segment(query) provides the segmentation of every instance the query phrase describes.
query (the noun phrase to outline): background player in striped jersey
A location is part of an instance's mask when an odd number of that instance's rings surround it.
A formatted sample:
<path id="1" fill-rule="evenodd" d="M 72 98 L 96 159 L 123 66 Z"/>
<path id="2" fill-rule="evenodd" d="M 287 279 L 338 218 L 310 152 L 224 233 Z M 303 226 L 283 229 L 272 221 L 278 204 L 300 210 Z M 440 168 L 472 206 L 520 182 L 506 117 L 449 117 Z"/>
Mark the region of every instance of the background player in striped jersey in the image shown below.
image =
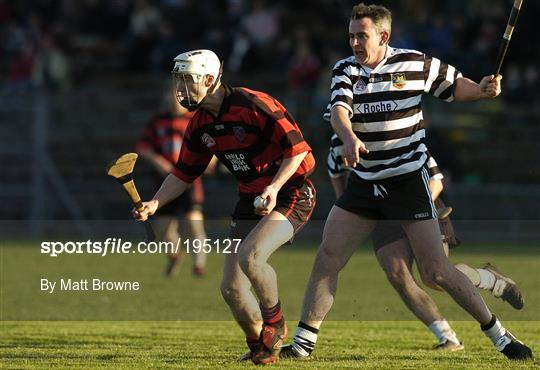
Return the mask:
<path id="1" fill-rule="evenodd" d="M 339 273 L 356 249 L 370 235 L 378 220 L 398 220 L 406 234 L 416 259 L 422 279 L 428 286 L 439 285 L 481 325 L 482 329 L 498 350 L 511 359 L 532 359 L 532 351 L 505 329 L 487 307 L 470 280 L 452 265 L 445 254 L 436 217 L 437 213 L 428 187 L 427 150 L 424 142 L 425 134 L 421 105 L 422 94 L 427 93 L 445 101 L 468 101 L 499 96 L 501 76 L 486 76 L 478 83 L 466 78 L 452 66 L 418 51 L 391 48 L 388 44 L 391 32 L 391 13 L 383 6 L 373 5 L 367 6 L 362 3 L 354 6 L 349 23 L 349 41 L 354 55 L 336 63 L 332 76 L 330 121 L 335 132 L 344 143 L 343 163 L 352 167 L 347 187 L 330 212 L 305 294 L 301 320 L 295 336 L 295 342 L 308 344 L 302 355 L 308 355 L 315 343 L 320 325 L 333 304 Z"/>
<path id="2" fill-rule="evenodd" d="M 179 104 L 174 93 L 174 87 L 171 83 L 164 94 L 163 103 L 163 108 L 157 115 L 152 118 L 145 128 L 142 137 L 136 145 L 136 149 L 139 155 L 149 163 L 155 171 L 156 190 L 159 187 L 165 177 L 174 170 L 174 165 L 177 163 L 185 131 L 193 114 Z M 181 211 L 187 221 L 188 231 L 187 238 L 203 240 L 207 238 L 204 226 L 203 206 L 204 198 L 204 191 L 201 178 L 197 178 L 186 192 L 165 207 L 162 207 L 156 216 L 155 225 L 157 236 L 160 240 L 175 242 L 180 238 L 178 216 Z M 197 276 L 204 276 L 206 272 L 206 253 L 199 252 L 194 254 L 193 263 L 193 273 Z M 167 255 L 168 260 L 165 272 L 167 276 L 171 276 L 176 272 L 181 256 L 180 252 Z"/>
<path id="3" fill-rule="evenodd" d="M 176 56 L 173 72 L 176 82 L 176 95 L 181 104 L 190 110 L 196 111 L 187 128 L 179 159 L 174 172 L 168 176 L 152 200 L 144 203 L 146 209 L 142 212 L 133 211 L 135 219 L 144 220 L 184 191 L 190 183 L 202 174 L 214 154 L 238 180 L 240 198 L 233 213 L 230 237 L 243 239 L 237 253 L 225 254 L 225 263 L 221 291 L 235 318 L 245 333 L 250 351 L 247 356 L 259 365 L 278 361 L 282 343 L 287 331 L 279 301 L 276 274 L 267 261 L 270 255 L 282 245 L 290 241 L 298 230 L 308 221 L 315 204 L 315 191 L 307 176 L 314 170 L 315 160 L 294 119 L 279 102 L 267 94 L 243 88 L 234 88 L 220 83 L 221 69 L 219 58 L 210 50 L 195 50 Z M 254 208 L 254 200 L 258 196 L 265 200 L 259 207 Z"/>
<path id="4" fill-rule="evenodd" d="M 463 349 L 462 345 L 448 323 L 440 313 L 436 304 L 431 298 L 416 282 L 412 273 L 412 267 L 414 256 L 407 239 L 399 223 L 394 221 L 379 221 L 372 234 L 372 239 L 378 262 L 385 272 L 389 281 L 399 294 L 407 306 L 433 333 L 440 343 L 433 348 L 453 351 Z M 520 290 L 514 282 L 497 271 L 489 263 L 483 268 L 475 269 L 465 264 L 458 264 L 454 266 L 465 274 L 477 288 L 488 290 L 495 296 L 509 302 L 515 308 L 520 310 L 523 306 L 523 300 Z M 331 140 L 331 145 L 328 157 L 327 167 L 337 199 L 343 194 L 350 169 L 342 165 L 342 143 L 335 134 Z M 428 168 L 430 176 L 429 182 L 432 198 L 439 211 L 447 209 L 440 198 L 443 187 L 443 176 L 434 158 L 430 156 L 428 160 Z M 445 252 L 459 245 L 460 241 L 455 237 L 452 224 L 447 211 L 445 216 L 439 216 L 439 224 Z M 294 357 L 298 351 L 294 351 L 292 346 L 285 346 L 281 354 L 282 357 Z M 302 343 L 296 343 L 297 349 L 301 349 Z M 436 285 L 432 287 L 441 290 Z"/>

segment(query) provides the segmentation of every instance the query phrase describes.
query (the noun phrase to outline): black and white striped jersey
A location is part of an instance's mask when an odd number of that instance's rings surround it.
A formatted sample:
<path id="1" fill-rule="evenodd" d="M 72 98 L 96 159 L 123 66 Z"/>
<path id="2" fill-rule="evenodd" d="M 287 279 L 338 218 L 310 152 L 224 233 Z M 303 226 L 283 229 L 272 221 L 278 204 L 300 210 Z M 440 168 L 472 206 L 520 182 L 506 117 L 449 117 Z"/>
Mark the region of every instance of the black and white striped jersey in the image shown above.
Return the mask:
<path id="1" fill-rule="evenodd" d="M 370 152 L 361 156 L 360 163 L 352 170 L 363 179 L 374 181 L 401 175 L 418 170 L 427 160 L 425 141 L 425 131 L 421 105 L 422 94 L 427 93 L 448 102 L 454 101 L 453 88 L 456 79 L 463 76 L 454 67 L 418 51 L 388 47 L 385 58 L 373 70 L 356 62 L 354 56 L 339 61 L 334 65 L 331 86 L 331 99 L 323 117 L 329 121 L 331 108 L 338 105 L 346 108 L 349 112 L 353 130 Z"/>
<path id="2" fill-rule="evenodd" d="M 328 173 L 331 178 L 338 178 L 347 175 L 352 168 L 344 166 L 342 158 L 343 143 L 335 133 L 332 137 L 327 160 L 327 169 Z M 442 180 L 444 177 L 436 161 L 429 151 L 427 151 L 428 158 L 427 163 L 428 171 L 430 180 Z"/>

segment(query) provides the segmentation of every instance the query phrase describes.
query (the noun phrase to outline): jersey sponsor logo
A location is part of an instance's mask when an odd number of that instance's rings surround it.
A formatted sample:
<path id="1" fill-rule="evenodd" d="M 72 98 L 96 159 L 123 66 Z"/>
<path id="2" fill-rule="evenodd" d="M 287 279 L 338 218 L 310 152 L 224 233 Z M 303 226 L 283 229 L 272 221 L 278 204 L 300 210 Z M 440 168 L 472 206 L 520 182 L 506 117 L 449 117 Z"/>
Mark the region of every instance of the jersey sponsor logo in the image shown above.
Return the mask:
<path id="1" fill-rule="evenodd" d="M 369 82 L 372 83 L 382 82 L 383 81 L 383 77 L 381 76 L 374 76 L 369 78 Z"/>
<path id="2" fill-rule="evenodd" d="M 233 130 L 235 138 L 241 143 L 244 143 L 246 137 L 246 133 L 244 128 L 240 126 L 233 126 Z"/>
<path id="3" fill-rule="evenodd" d="M 365 114 L 370 114 L 377 113 L 394 111 L 399 105 L 394 101 L 383 101 L 381 102 L 377 102 L 357 104 L 354 105 L 354 109 L 356 113 Z"/>
<path id="4" fill-rule="evenodd" d="M 363 91 L 365 90 L 367 86 L 366 85 L 362 78 L 359 78 L 357 82 L 354 86 L 354 90 L 359 91 Z"/>
<path id="5" fill-rule="evenodd" d="M 244 154 L 238 153 L 227 153 L 229 154 L 225 154 L 225 158 L 229 161 L 234 171 L 240 171 L 245 172 L 250 170 L 251 169 L 247 163 L 246 163 Z"/>
<path id="6" fill-rule="evenodd" d="M 422 212 L 424 213 L 420 213 L 414 214 L 414 218 L 416 219 L 420 219 L 424 218 L 429 217 L 429 213 L 427 212 Z"/>
<path id="7" fill-rule="evenodd" d="M 401 72 L 399 73 L 392 73 L 391 76 L 392 86 L 398 89 L 400 89 L 404 88 L 406 84 L 406 80 L 405 73 Z"/>
<path id="8" fill-rule="evenodd" d="M 207 133 L 204 133 L 201 138 L 201 139 L 205 145 L 209 148 L 215 146 L 216 144 L 215 140 Z"/>

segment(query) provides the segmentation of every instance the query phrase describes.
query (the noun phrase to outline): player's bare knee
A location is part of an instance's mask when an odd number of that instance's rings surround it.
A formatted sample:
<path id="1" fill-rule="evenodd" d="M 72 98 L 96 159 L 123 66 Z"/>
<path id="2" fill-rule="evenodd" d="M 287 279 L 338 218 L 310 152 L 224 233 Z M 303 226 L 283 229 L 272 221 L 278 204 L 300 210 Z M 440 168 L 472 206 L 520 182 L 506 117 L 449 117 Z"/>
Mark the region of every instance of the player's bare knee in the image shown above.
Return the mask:
<path id="1" fill-rule="evenodd" d="M 391 285 L 397 290 L 406 293 L 411 287 L 414 282 L 412 278 L 409 274 L 402 270 L 397 270 L 395 271 L 387 272 L 387 278 Z"/>
<path id="2" fill-rule="evenodd" d="M 241 301 L 241 298 L 243 294 L 243 292 L 241 288 L 235 285 L 231 284 L 227 282 L 222 282 L 220 289 L 222 296 L 224 299 L 228 304 L 235 303 Z"/>
<path id="3" fill-rule="evenodd" d="M 429 288 L 438 290 L 438 287 L 436 283 L 435 284 L 435 279 L 433 275 L 425 274 L 421 274 L 422 282 Z"/>
<path id="4" fill-rule="evenodd" d="M 339 260 L 337 256 L 332 252 L 326 249 L 321 249 L 317 254 L 316 259 L 314 265 L 314 272 L 320 275 L 326 275 L 335 273 L 339 272 L 340 268 Z"/>
<path id="5" fill-rule="evenodd" d="M 259 270 L 261 263 L 265 262 L 262 261 L 259 253 L 257 253 L 256 248 L 246 248 L 240 251 L 238 258 L 238 262 L 241 269 L 247 276 L 251 276 Z"/>
<path id="6" fill-rule="evenodd" d="M 426 286 L 436 290 L 440 290 L 440 287 L 444 287 L 444 286 L 448 285 L 449 273 L 448 269 L 443 266 L 432 266 L 421 273 L 422 280 Z"/>

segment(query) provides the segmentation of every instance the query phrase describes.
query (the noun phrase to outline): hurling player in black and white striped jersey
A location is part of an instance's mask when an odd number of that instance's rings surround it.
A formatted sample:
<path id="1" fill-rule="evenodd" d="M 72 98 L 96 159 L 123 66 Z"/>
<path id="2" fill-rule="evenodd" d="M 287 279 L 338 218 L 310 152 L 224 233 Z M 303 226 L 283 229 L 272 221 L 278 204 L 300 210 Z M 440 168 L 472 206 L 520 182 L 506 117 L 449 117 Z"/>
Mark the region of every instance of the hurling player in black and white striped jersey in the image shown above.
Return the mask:
<path id="1" fill-rule="evenodd" d="M 379 220 L 395 220 L 400 223 L 408 239 L 424 283 L 429 286 L 440 286 L 480 324 L 481 328 L 497 349 L 510 359 L 532 359 L 532 351 L 502 326 L 500 322 L 490 311 L 470 280 L 452 265 L 445 254 L 437 220 L 437 213 L 428 187 L 427 150 L 424 142 L 425 134 L 421 105 L 422 94 L 429 94 L 446 101 L 468 101 L 493 98 L 499 96 L 501 76 L 486 76 L 478 83 L 466 78 L 452 66 L 418 51 L 391 48 L 388 44 L 391 32 L 391 12 L 383 6 L 361 4 L 353 7 L 349 25 L 349 41 L 354 55 L 336 63 L 333 72 L 330 107 L 330 121 L 335 132 L 344 143 L 343 156 L 344 164 L 353 167 L 345 190 L 328 215 L 322 239 L 305 294 L 301 319 L 295 335 L 293 347 L 294 355 L 309 356 L 315 345 L 319 329 L 335 298 L 339 272 L 346 264 L 356 249 L 371 233 Z"/>

